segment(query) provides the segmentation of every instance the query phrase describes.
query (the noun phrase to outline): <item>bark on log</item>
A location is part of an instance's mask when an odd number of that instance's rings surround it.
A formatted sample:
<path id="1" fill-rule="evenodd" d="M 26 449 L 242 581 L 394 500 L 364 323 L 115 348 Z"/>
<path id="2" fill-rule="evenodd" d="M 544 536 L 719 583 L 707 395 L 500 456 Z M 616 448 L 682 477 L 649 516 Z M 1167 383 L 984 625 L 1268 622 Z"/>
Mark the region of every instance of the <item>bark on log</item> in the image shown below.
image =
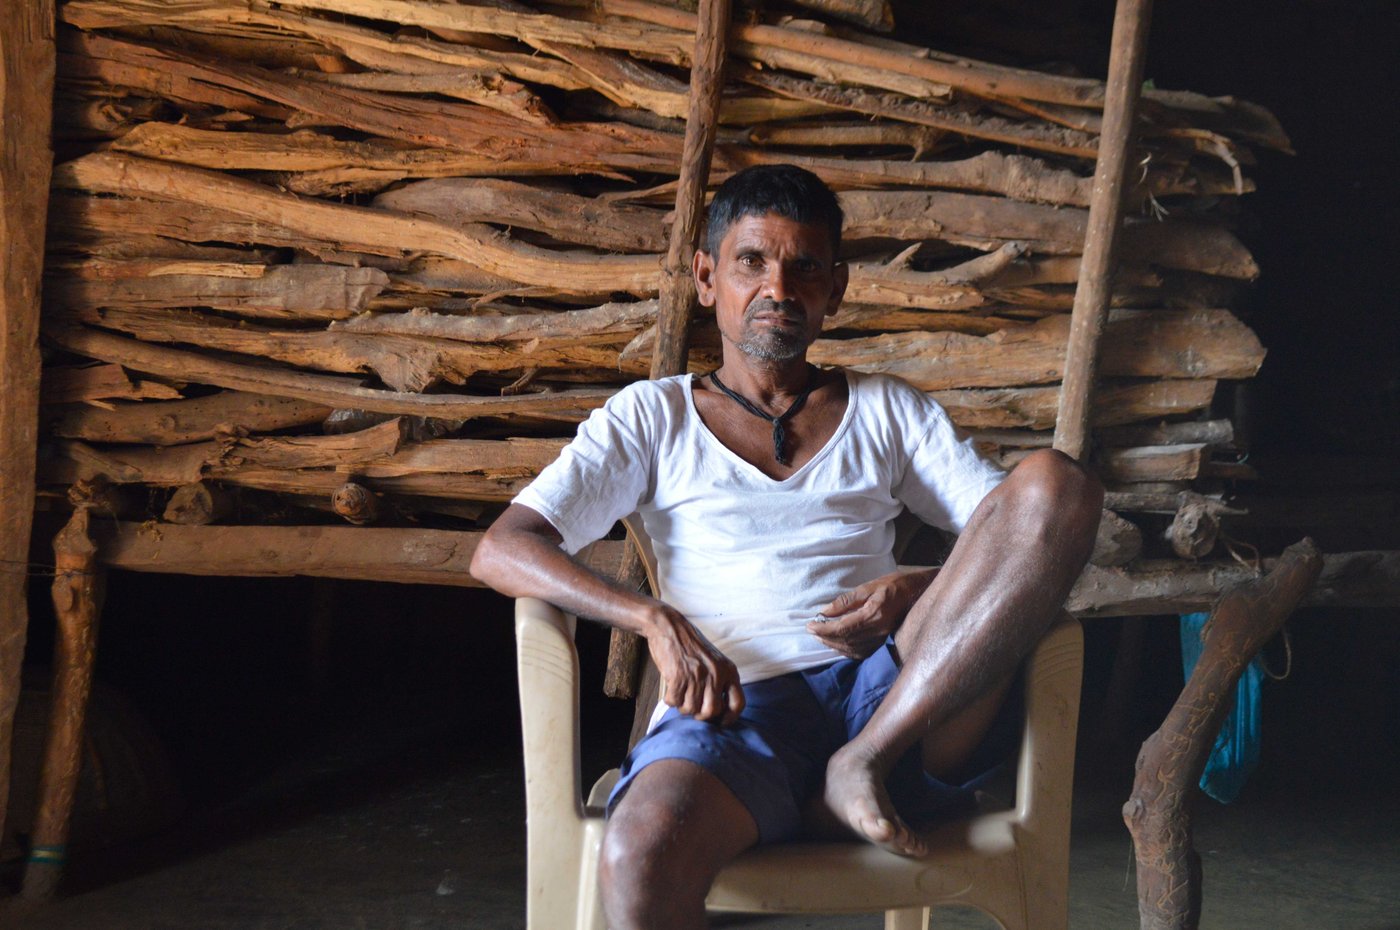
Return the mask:
<path id="1" fill-rule="evenodd" d="M 0 654 L 0 801 L 8 797 L 11 767 L 11 735 L 20 687 L 20 667 L 25 645 L 27 622 L 25 573 L 11 570 L 28 562 L 34 500 L 35 461 L 41 361 L 38 344 L 41 284 L 46 222 L 46 198 L 52 162 L 51 131 L 55 65 L 53 0 L 13 0 L 0 5 L 0 184 L 0 399 L 0 563 Z M 0 835 L 4 834 L 4 805 L 0 802 Z"/>
<path id="2" fill-rule="evenodd" d="M 1318 578 L 1324 559 L 1308 538 L 1288 548 L 1268 575 L 1227 591 L 1212 611 L 1203 632 L 1202 654 L 1188 682 L 1161 727 L 1142 745 L 1133 791 L 1122 812 L 1134 842 L 1140 919 L 1143 930 L 1194 930 L 1199 923 L 1202 883 L 1201 862 L 1192 845 L 1192 812 L 1199 779 L 1241 673 L 1264 644 L 1275 635 Z"/>
<path id="3" fill-rule="evenodd" d="M 52 593 L 58 629 L 55 645 L 52 704 L 29 857 L 23 878 L 22 895 L 29 900 L 48 900 L 56 890 L 65 860 L 73 803 L 82 761 L 84 719 L 91 688 L 99 619 L 104 593 L 104 576 L 98 564 L 98 554 L 89 529 L 89 507 L 79 506 L 54 540 L 55 572 Z"/>
<path id="4" fill-rule="evenodd" d="M 589 309 L 471 316 L 432 313 L 418 309 L 407 313 L 370 313 L 329 326 L 331 330 L 351 333 L 397 335 L 470 342 L 529 342 L 544 345 L 557 341 L 567 344 L 596 340 L 600 337 L 630 338 L 643 328 L 653 323 L 657 313 L 657 300 L 612 303 Z"/>
<path id="5" fill-rule="evenodd" d="M 322 423 L 330 414 L 333 408 L 296 399 L 231 391 L 223 391 L 203 397 L 125 405 L 109 410 L 87 406 L 64 409 L 48 426 L 48 432 L 59 437 L 106 443 L 148 444 L 158 446 L 177 445 L 212 439 L 218 433 L 259 433 Z"/>

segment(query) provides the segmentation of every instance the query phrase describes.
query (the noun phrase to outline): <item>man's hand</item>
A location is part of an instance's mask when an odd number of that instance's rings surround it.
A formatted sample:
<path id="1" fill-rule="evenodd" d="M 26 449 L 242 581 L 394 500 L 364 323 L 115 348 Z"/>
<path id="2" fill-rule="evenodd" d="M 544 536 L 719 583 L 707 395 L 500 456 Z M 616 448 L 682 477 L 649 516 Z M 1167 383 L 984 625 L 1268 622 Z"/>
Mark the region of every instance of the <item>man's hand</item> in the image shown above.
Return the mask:
<path id="1" fill-rule="evenodd" d="M 937 573 L 936 569 L 891 573 L 875 579 L 839 596 L 820 611 L 820 615 L 830 619 L 809 621 L 806 629 L 829 647 L 850 658 L 863 658 L 873 653 L 900 624 L 915 601 L 927 588 Z"/>
<path id="2" fill-rule="evenodd" d="M 735 665 L 715 647 L 681 614 L 665 604 L 658 604 L 645 633 L 650 651 L 664 682 L 664 702 L 681 713 L 698 719 L 728 725 L 736 721 L 746 702 Z"/>

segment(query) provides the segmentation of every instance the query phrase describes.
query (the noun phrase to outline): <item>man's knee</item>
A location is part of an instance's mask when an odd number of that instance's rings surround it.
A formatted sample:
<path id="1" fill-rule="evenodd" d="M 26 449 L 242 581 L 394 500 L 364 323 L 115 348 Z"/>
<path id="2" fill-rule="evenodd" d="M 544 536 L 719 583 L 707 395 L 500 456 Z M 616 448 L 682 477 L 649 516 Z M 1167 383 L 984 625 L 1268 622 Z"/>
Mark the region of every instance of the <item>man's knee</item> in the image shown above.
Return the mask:
<path id="1" fill-rule="evenodd" d="M 1030 454 L 1016 466 L 1007 484 L 1022 505 L 1032 514 L 1059 527 L 1081 530 L 1091 535 L 1097 528 L 1101 515 L 1104 491 L 1101 483 L 1091 471 L 1072 458 L 1056 450 L 1042 449 Z"/>

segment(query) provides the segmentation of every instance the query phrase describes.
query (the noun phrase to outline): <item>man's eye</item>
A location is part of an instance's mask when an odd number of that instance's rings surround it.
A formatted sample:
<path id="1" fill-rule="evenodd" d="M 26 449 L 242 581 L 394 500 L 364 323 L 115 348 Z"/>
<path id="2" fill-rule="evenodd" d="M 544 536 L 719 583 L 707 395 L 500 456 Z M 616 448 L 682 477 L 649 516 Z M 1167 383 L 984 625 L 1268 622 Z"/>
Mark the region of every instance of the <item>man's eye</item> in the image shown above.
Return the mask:
<path id="1" fill-rule="evenodd" d="M 747 254 L 739 256 L 739 262 L 747 267 L 753 267 L 759 265 L 761 261 L 760 257 L 752 254 Z"/>

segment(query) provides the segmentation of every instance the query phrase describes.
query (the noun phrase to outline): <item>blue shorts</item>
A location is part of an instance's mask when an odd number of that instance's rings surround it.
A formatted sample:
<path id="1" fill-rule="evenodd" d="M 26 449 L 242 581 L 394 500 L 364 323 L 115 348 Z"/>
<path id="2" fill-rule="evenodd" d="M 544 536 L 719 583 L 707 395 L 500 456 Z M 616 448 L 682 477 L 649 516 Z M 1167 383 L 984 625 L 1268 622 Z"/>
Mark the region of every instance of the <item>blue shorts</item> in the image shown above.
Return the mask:
<path id="1" fill-rule="evenodd" d="M 687 759 L 719 777 L 747 808 L 758 825 L 761 844 L 781 841 L 799 835 L 804 807 L 821 786 L 829 757 L 864 727 L 900 672 L 891 640 L 864 660 L 842 659 L 831 664 L 743 685 L 746 704 L 739 721 L 729 726 L 699 721 L 670 708 L 627 758 L 607 806 L 611 813 L 638 773 L 650 763 L 664 759 Z M 975 810 L 975 790 L 991 779 L 1016 746 L 1022 707 L 1017 694 L 1011 694 L 965 769 L 970 776 L 951 785 L 924 772 L 918 744 L 900 758 L 885 783 L 893 805 L 906 822 L 922 825 L 965 815 Z"/>

